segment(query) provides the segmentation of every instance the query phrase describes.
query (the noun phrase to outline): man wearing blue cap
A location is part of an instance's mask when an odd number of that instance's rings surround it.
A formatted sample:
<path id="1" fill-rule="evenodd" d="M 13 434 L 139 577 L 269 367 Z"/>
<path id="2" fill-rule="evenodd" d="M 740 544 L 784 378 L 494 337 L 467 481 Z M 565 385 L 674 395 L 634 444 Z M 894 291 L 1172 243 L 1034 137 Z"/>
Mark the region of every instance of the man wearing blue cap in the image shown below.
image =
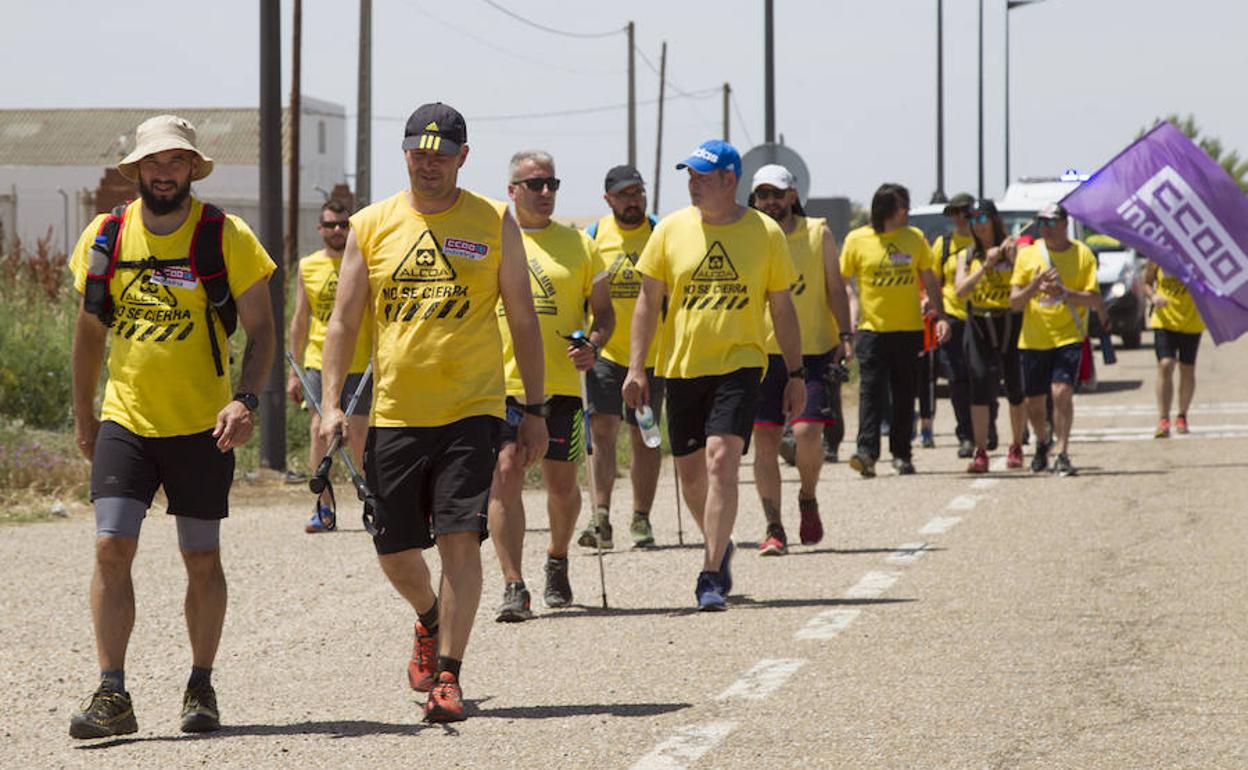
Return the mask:
<path id="1" fill-rule="evenodd" d="M 788 373 L 782 408 L 787 419 L 799 415 L 806 399 L 799 328 L 789 289 L 796 277 L 783 231 L 769 216 L 739 204 L 734 197 L 742 166 L 738 151 L 725 141 L 713 140 L 701 144 L 677 169 L 688 169 L 691 206 L 662 219 L 652 234 L 635 268 L 644 278 L 632 321 L 629 370 L 622 389 L 624 400 L 633 408 L 650 403 L 650 388 L 645 369 L 647 353 L 659 322 L 662 297 L 669 295 L 669 312 L 661 324 L 659 346 L 664 353 L 656 374 L 667 378 L 669 437 L 687 503 L 705 538 L 704 562 L 694 590 L 699 610 L 724 610 L 731 583 L 732 534 L 738 507 L 738 474 L 741 458 L 748 446 L 765 364 L 764 313 L 769 310 Z"/>

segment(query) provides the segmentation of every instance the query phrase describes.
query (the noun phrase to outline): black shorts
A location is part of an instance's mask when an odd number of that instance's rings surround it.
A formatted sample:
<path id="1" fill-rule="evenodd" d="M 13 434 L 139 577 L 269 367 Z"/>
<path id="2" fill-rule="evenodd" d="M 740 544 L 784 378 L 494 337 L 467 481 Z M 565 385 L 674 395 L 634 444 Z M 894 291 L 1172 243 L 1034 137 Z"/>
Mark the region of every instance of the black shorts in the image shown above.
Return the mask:
<path id="1" fill-rule="evenodd" d="M 351 373 L 346 376 L 340 397 L 340 408 L 345 412 L 354 393 L 363 377 L 363 373 Z M 367 416 L 371 409 L 373 381 L 371 377 L 361 394 L 353 414 Z M 322 377 L 320 369 L 308 368 L 305 372 L 317 404 L 321 403 L 322 397 Z M 307 399 L 306 393 L 304 403 L 308 409 L 314 409 Z"/>
<path id="2" fill-rule="evenodd" d="M 832 353 L 812 355 L 803 355 L 802 360 L 807 372 L 805 379 L 806 400 L 803 412 L 792 420 L 793 423 L 810 422 L 825 424 L 835 421 L 831 411 L 831 402 L 825 375 Z M 783 426 L 785 422 L 783 411 L 783 395 L 789 379 L 787 366 L 782 355 L 769 355 L 767 371 L 761 383 L 754 421 L 754 426 Z"/>
<path id="3" fill-rule="evenodd" d="M 1059 348 L 1043 350 L 1019 350 L 1023 377 L 1024 394 L 1029 398 L 1049 394 L 1051 383 L 1064 383 L 1074 385 L 1078 376 L 1082 352 L 1082 343 L 1073 343 Z"/>
<path id="4" fill-rule="evenodd" d="M 191 435 L 160 438 L 140 437 L 111 420 L 101 424 L 96 440 L 91 477 L 91 499 L 118 497 L 140 500 L 150 507 L 157 489 L 163 486 L 168 502 L 167 513 L 196 519 L 217 520 L 228 517 L 228 498 L 233 479 L 235 460 L 233 450 L 222 452 L 218 450 L 211 430 Z"/>
<path id="5" fill-rule="evenodd" d="M 584 421 L 580 397 L 570 396 L 553 396 L 546 402 L 550 412 L 546 419 L 548 435 L 548 447 L 543 459 L 558 461 L 579 462 L 584 452 Z M 514 397 L 509 396 L 506 400 L 506 419 L 500 444 L 516 442 L 519 426 L 524 416 L 523 405 Z"/>
<path id="6" fill-rule="evenodd" d="M 1180 363 L 1191 365 L 1195 364 L 1202 333 L 1187 333 L 1172 331 L 1160 328 L 1153 329 L 1155 354 L 1158 360 L 1177 358 Z"/>
<path id="7" fill-rule="evenodd" d="M 682 379 L 668 379 L 667 384 L 669 437 L 673 456 L 683 456 L 704 448 L 709 435 L 729 434 L 744 438 L 743 454 L 748 451 L 761 385 L 762 370 L 758 368 L 744 368 L 725 374 Z"/>
<path id="8" fill-rule="evenodd" d="M 502 423 L 495 416 L 471 416 L 444 426 L 403 428 L 370 427 L 366 440 L 364 458 L 366 480 L 383 507 L 384 533 L 374 538 L 375 550 L 381 555 L 417 548 L 430 548 L 438 535 L 459 532 L 477 532 L 483 541 L 487 533 L 486 507 L 498 450 Z"/>
<path id="9" fill-rule="evenodd" d="M 1007 399 L 1011 405 L 1022 404 L 1024 397 L 1018 343 L 1022 322 L 1022 313 L 1006 312 L 994 314 L 974 313 L 968 317 L 963 334 L 963 354 L 970 385 L 971 405 L 988 405 L 997 402 L 1001 381 L 1004 380 Z"/>
<path id="10" fill-rule="evenodd" d="M 623 404 L 622 389 L 627 373 L 627 367 L 600 357 L 592 369 L 586 373 L 587 395 L 588 399 L 587 412 L 591 415 L 599 413 L 623 417 L 626 424 L 637 426 L 635 410 Z M 663 377 L 655 377 L 653 368 L 647 367 L 645 371 L 649 385 L 651 406 L 655 414 L 656 423 L 661 418 L 665 391 L 665 384 Z"/>

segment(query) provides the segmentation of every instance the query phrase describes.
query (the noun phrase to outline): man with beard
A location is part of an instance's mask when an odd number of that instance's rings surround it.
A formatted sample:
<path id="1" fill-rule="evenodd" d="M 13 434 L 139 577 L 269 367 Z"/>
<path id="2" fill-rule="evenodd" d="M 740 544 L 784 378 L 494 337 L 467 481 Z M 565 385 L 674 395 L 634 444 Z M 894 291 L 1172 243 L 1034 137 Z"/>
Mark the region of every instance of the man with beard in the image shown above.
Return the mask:
<path id="1" fill-rule="evenodd" d="M 287 392 L 295 404 L 307 397 L 306 408 L 310 409 L 310 468 L 314 468 L 324 456 L 327 446 L 320 435 L 320 415 L 311 403 L 321 403 L 321 364 L 325 335 L 335 300 L 340 267 L 350 225 L 348 210 L 340 201 L 331 200 L 322 205 L 317 229 L 324 242 L 324 248 L 300 260 L 297 273 L 296 304 L 289 331 L 290 351 L 301 361 L 313 393 L 304 394 L 299 377 L 292 371 L 288 377 Z M 371 323 L 366 321 L 357 340 L 342 395 L 342 409 L 346 408 L 368 366 L 372 352 Z M 350 451 L 357 465 L 361 465 L 372 395 L 371 381 L 365 387 L 349 420 L 351 440 Z M 304 527 L 308 534 L 336 529 L 336 517 L 330 492 L 327 487 L 317 500 L 311 517 Z"/>
<path id="2" fill-rule="evenodd" d="M 242 219 L 224 215 L 191 195 L 191 183 L 210 175 L 214 162 L 197 149 L 195 128 L 183 118 L 165 114 L 145 121 L 137 128 L 135 150 L 117 165 L 121 175 L 139 184 L 140 200 L 126 205 L 119 224 L 105 216 L 97 217 L 81 235 L 70 261 L 76 289 L 86 295 L 75 326 L 72 369 L 76 443 L 92 466 L 91 492 L 96 524 L 95 567 L 91 587 L 91 605 L 101 677 L 99 688 L 70 719 L 72 738 L 108 737 L 136 732 L 137 724 L 124 673 L 125 656 L 135 619 L 134 587 L 131 576 L 141 525 L 158 487 L 164 487 L 169 513 L 176 518 L 179 546 L 188 576 L 185 607 L 193 664 L 183 699 L 181 729 L 186 732 L 214 731 L 221 726 L 211 674 L 225 616 L 227 592 L 219 551 L 220 521 L 228 515 L 228 497 L 234 470 L 233 448 L 247 442 L 276 343 L 267 280 L 276 267 Z M 228 278 L 228 290 L 247 339 L 237 393 L 231 398 L 229 356 L 221 354 L 228 314 L 219 306 L 211 310 L 206 288 L 212 275 L 201 275 L 196 268 L 207 249 L 219 248 Z M 107 361 L 109 374 L 100 419 L 94 416 L 94 398 L 111 326 L 113 332 Z M 114 230 L 115 252 L 106 256 L 106 224 Z"/>
<path id="3" fill-rule="evenodd" d="M 795 176 L 784 166 L 773 164 L 762 166 L 753 177 L 750 205 L 774 219 L 786 235 L 790 255 L 798 277 L 791 289 L 802 336 L 802 361 L 805 372 L 806 403 L 803 412 L 791 419 L 800 481 L 798 504 L 800 515 L 799 537 L 803 546 L 819 543 L 824 533 L 815 492 L 823 463 L 822 438 L 824 426 L 832 420 L 828 388 L 840 386 L 826 381 L 828 364 L 845 362 L 852 354 L 848 300 L 840 273 L 836 243 L 824 219 L 805 217 L 797 197 Z M 767 524 L 766 534 L 759 546 L 760 556 L 782 555 L 787 552 L 787 538 L 782 521 L 778 455 L 785 419 L 782 411 L 787 372 L 770 318 L 766 318 L 768 366 L 762 385 L 753 430 L 755 445 L 754 476 Z"/>
<path id="4" fill-rule="evenodd" d="M 629 425 L 631 449 L 630 479 L 632 483 L 634 510 L 629 532 L 635 548 L 655 544 L 649 514 L 654 500 L 661 463 L 660 447 L 648 447 L 643 440 L 633 408 L 623 405 L 621 389 L 627 370 L 630 340 L 630 323 L 641 285 L 641 276 L 634 267 L 657 221 L 645 214 L 647 201 L 643 178 L 633 166 L 623 165 L 612 168 L 606 175 L 604 199 L 612 211 L 586 230 L 598 246 L 608 270 L 610 295 L 617 326 L 587 376 L 588 406 L 593 454 L 595 487 L 594 516 L 577 541 L 582 547 L 612 549 L 613 533 L 609 513 L 616 472 L 616 446 L 621 419 Z M 662 417 L 663 379 L 652 376 L 658 351 L 652 343 L 646 361 L 656 423 Z"/>

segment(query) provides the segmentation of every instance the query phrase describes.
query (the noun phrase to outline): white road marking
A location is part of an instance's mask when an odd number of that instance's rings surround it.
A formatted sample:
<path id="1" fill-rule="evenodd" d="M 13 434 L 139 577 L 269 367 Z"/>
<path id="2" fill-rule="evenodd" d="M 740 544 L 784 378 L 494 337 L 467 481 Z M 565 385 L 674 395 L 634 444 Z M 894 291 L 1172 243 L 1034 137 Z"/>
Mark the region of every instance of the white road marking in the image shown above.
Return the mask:
<path id="1" fill-rule="evenodd" d="M 835 637 L 848 628 L 861 613 L 860 609 L 831 609 L 821 612 L 810 619 L 805 626 L 797 631 L 794 636 L 794 640 L 827 640 Z"/>
<path id="2" fill-rule="evenodd" d="M 866 599 L 879 597 L 886 591 L 901 577 L 901 573 L 872 571 L 865 574 L 856 585 L 850 588 L 844 595 L 848 598 L 861 598 Z"/>
<path id="3" fill-rule="evenodd" d="M 927 535 L 934 534 L 942 534 L 947 532 L 963 520 L 961 517 L 955 516 L 946 517 L 942 516 L 937 516 L 930 520 L 918 533 Z M 982 479 L 979 481 L 984 481 L 989 479 Z"/>
<path id="4" fill-rule="evenodd" d="M 807 661 L 800 659 L 762 659 L 754 667 L 719 695 L 718 699 L 740 698 L 758 700 L 764 699 L 784 684 Z"/>
<path id="5" fill-rule="evenodd" d="M 1156 403 L 1142 404 L 1088 404 L 1083 397 L 1076 396 L 1076 414 L 1091 417 L 1126 416 L 1156 416 Z M 1248 414 L 1248 402 L 1226 402 L 1224 403 L 1214 403 L 1194 404 L 1189 410 L 1189 414 Z"/>
<path id="6" fill-rule="evenodd" d="M 928 550 L 928 543 L 910 543 L 899 546 L 895 552 L 884 559 L 890 563 L 909 564 L 913 563 L 923 556 Z"/>
<path id="7" fill-rule="evenodd" d="M 1000 479 L 990 478 L 978 478 L 971 482 L 970 487 L 976 490 L 985 490 L 994 487 L 1000 483 Z"/>
<path id="8" fill-rule="evenodd" d="M 990 470 L 996 472 L 1002 472 L 1007 470 L 1007 457 L 1001 456 L 993 458 L 990 462 Z"/>
<path id="9" fill-rule="evenodd" d="M 683 770 L 696 762 L 735 729 L 738 723 L 722 721 L 681 727 L 675 730 L 674 734 L 654 747 L 651 751 L 642 757 L 632 766 L 632 770 Z"/>
<path id="10" fill-rule="evenodd" d="M 1135 426 L 1127 427 L 1081 428 L 1072 429 L 1070 441 L 1078 443 L 1094 443 L 1136 441 L 1154 441 L 1153 432 L 1154 426 L 1144 427 Z M 1228 424 L 1204 425 L 1191 426 L 1191 435 L 1172 435 L 1171 440 L 1181 440 L 1220 438 L 1239 438 L 1248 437 L 1248 424 L 1230 423 Z M 1076 420 L 1080 412 L 1076 411 Z"/>
<path id="11" fill-rule="evenodd" d="M 946 508 L 950 510 L 959 511 L 968 511 L 974 509 L 983 496 L 977 495 L 958 495 L 953 498 L 947 503 Z"/>

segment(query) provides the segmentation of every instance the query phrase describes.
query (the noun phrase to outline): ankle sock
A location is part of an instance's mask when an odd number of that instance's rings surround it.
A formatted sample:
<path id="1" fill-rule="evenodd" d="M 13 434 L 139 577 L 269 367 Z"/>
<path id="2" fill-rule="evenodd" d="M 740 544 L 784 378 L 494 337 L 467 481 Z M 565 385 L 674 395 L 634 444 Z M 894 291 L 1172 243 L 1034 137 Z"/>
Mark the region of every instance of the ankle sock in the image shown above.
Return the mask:
<path id="1" fill-rule="evenodd" d="M 101 684 L 107 683 L 115 691 L 120 693 L 125 692 L 125 677 L 123 669 L 120 668 L 116 669 L 107 669 L 101 671 Z"/>
<path id="2" fill-rule="evenodd" d="M 644 518 L 648 519 L 649 512 L 645 511 L 635 510 L 634 514 L 636 518 L 637 517 Z"/>
<path id="3" fill-rule="evenodd" d="M 453 674 L 457 681 L 459 680 L 462 661 L 446 656 L 438 656 L 438 672 L 448 672 Z"/>
<path id="4" fill-rule="evenodd" d="M 436 631 L 439 621 L 439 610 L 437 597 L 435 595 L 435 600 L 431 607 L 425 613 L 418 612 L 418 619 L 428 632 L 432 632 Z"/>
<path id="5" fill-rule="evenodd" d="M 193 666 L 191 672 L 186 689 L 194 689 L 198 687 L 211 685 L 211 679 L 212 667 L 205 667 Z"/>

